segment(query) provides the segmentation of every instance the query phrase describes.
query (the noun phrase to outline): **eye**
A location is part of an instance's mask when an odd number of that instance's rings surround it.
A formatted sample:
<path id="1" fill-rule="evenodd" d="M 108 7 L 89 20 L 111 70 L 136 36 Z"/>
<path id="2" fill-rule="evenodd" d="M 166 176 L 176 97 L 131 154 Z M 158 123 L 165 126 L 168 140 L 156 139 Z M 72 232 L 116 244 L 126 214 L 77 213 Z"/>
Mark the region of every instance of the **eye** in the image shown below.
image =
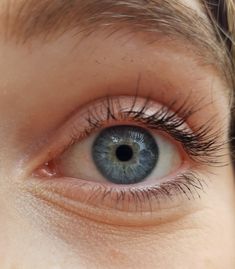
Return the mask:
<path id="1" fill-rule="evenodd" d="M 130 225 L 130 218 L 133 225 L 137 224 L 144 214 L 147 221 L 162 208 L 169 207 L 176 208 L 176 204 L 199 197 L 205 186 L 203 177 L 200 172 L 203 168 L 218 162 L 220 149 L 223 145 L 215 139 L 219 134 L 211 132 L 210 125 L 189 127 L 188 122 L 194 112 L 186 102 L 180 104 L 178 110 L 173 110 L 170 106 L 166 106 L 146 98 L 126 96 L 115 96 L 96 100 L 75 112 L 62 126 L 40 152 L 37 162 L 41 164 L 33 172 L 33 177 L 36 181 L 36 187 L 30 186 L 29 191 L 44 200 L 49 201 L 53 204 L 93 219 L 110 223 L 123 224 L 127 221 Z M 120 212 L 127 213 L 124 218 Z"/>
<path id="2" fill-rule="evenodd" d="M 61 174 L 71 177 L 100 182 L 118 184 L 135 184 L 144 182 L 146 183 L 151 181 L 158 185 L 160 179 L 166 177 L 180 166 L 182 162 L 178 147 L 170 140 L 156 132 L 151 133 L 143 127 L 130 125 L 117 125 L 105 128 L 98 133 L 89 137 L 74 145 L 59 158 L 58 165 Z"/>

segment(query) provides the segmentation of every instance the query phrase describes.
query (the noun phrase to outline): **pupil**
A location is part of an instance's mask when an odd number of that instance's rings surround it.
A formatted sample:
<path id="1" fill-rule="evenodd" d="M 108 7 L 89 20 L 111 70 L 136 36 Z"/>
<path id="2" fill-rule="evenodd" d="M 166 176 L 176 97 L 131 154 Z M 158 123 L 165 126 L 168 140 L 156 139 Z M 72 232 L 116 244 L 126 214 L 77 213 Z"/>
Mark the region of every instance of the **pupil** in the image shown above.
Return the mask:
<path id="1" fill-rule="evenodd" d="M 126 162 L 131 160 L 133 156 L 133 151 L 131 147 L 127 145 L 123 145 L 119 146 L 116 150 L 116 155 L 119 161 Z"/>

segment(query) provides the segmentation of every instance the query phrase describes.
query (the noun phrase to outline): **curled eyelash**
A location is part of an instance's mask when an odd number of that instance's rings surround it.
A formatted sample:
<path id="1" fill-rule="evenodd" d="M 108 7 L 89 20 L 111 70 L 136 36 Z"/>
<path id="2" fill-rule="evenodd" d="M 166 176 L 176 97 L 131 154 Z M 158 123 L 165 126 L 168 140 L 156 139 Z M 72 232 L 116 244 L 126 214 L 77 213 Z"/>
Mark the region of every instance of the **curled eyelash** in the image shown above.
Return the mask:
<path id="1" fill-rule="evenodd" d="M 214 130 L 216 120 L 215 116 L 201 126 L 191 129 L 186 127 L 188 119 L 201 109 L 205 107 L 197 108 L 193 108 L 187 100 L 176 110 L 172 109 L 177 101 L 172 102 L 168 107 L 163 106 L 149 115 L 145 112 L 151 108 L 151 98 L 146 98 L 141 108 L 135 109 L 137 95 L 133 100 L 132 104 L 129 110 L 122 111 L 121 99 L 117 97 L 116 98 L 106 97 L 103 101 L 102 107 L 105 108 L 106 122 L 113 122 L 122 120 L 126 121 L 127 120 L 141 124 L 147 128 L 153 130 L 162 131 L 168 134 L 181 144 L 184 149 L 192 160 L 201 164 L 204 164 L 212 166 L 222 166 L 227 165 L 221 159 L 225 156 L 221 153 L 225 147 L 229 144 L 229 141 L 225 141 L 221 139 L 224 131 L 222 129 Z M 102 128 L 104 120 L 100 116 L 100 112 L 95 109 L 93 111 L 89 111 L 86 119 L 89 125 L 84 132 L 87 137 L 91 132 Z M 117 116 L 114 111 L 114 106 L 119 105 L 119 112 Z M 76 131 L 74 137 L 74 142 L 77 142 Z"/>
<path id="2" fill-rule="evenodd" d="M 215 122 L 212 118 L 206 123 L 193 129 L 189 128 L 187 123 L 191 117 L 204 107 L 192 107 L 187 99 L 180 105 L 177 110 L 172 109 L 177 105 L 178 100 L 167 106 L 159 105 L 152 110 L 152 103 L 151 98 L 141 98 L 141 102 L 137 102 L 140 98 L 137 96 L 133 97 L 127 107 L 123 106 L 125 96 L 115 97 L 108 97 L 98 101 L 98 103 L 87 110 L 83 110 L 77 122 L 73 120 L 73 124 L 69 124 L 70 129 L 66 144 L 59 152 L 61 154 L 71 147 L 73 144 L 78 143 L 95 131 L 99 131 L 107 126 L 125 121 L 130 125 L 131 123 L 140 125 L 148 129 L 164 132 L 180 143 L 185 151 L 191 159 L 197 163 L 208 166 L 219 166 L 224 165 L 221 152 L 227 144 L 227 141 L 223 141 L 224 131 L 220 128 L 218 131 L 215 127 Z M 151 186 L 129 186 L 128 188 L 97 184 L 92 184 L 83 180 L 79 183 L 77 191 L 84 186 L 89 186 L 89 191 L 85 195 L 84 202 L 88 202 L 92 201 L 94 205 L 107 203 L 108 198 L 113 204 L 113 208 L 120 209 L 131 206 L 137 210 L 144 211 L 143 207 L 150 212 L 156 203 L 160 208 L 162 201 L 173 200 L 173 197 L 177 197 L 190 200 L 200 198 L 202 193 L 205 192 L 206 182 L 198 172 L 197 173 L 195 167 L 191 167 L 191 171 L 186 171 L 165 182 L 158 182 Z M 54 193 L 69 199 L 74 200 L 66 192 L 62 194 L 64 186 L 57 191 L 57 185 L 53 190 Z M 54 168 L 54 160 L 59 156 L 53 158 L 48 160 L 46 170 L 51 164 Z M 81 121 L 81 117 L 84 124 L 79 124 Z M 72 187 L 68 192 L 74 191 Z"/>

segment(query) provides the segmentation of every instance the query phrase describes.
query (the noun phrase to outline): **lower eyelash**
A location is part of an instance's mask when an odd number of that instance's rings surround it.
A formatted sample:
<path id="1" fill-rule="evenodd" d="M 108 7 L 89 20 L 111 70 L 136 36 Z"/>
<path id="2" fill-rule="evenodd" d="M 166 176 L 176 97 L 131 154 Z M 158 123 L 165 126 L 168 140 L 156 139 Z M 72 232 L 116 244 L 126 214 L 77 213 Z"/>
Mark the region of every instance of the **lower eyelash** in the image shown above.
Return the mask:
<path id="1" fill-rule="evenodd" d="M 48 181 L 41 181 L 37 187 L 29 188 L 29 192 L 39 199 L 56 204 L 60 204 L 61 200 L 65 199 L 75 206 L 78 203 L 86 204 L 92 206 L 97 206 L 116 210 L 125 212 L 141 214 L 142 213 L 153 212 L 162 208 L 167 207 L 167 202 L 170 201 L 170 207 L 172 206 L 172 202 L 176 203 L 180 201 L 200 199 L 202 194 L 205 193 L 205 189 L 207 186 L 204 179 L 195 172 L 188 172 L 190 173 L 180 174 L 175 178 L 161 184 L 153 186 L 142 186 L 122 187 L 105 184 L 95 184 L 92 181 L 92 187 L 90 182 L 80 180 L 79 182 L 73 183 L 69 182 L 69 183 L 64 182 L 61 186 L 56 180 L 47 182 Z M 87 189 L 87 185 L 89 190 L 80 195 L 81 189 Z M 58 202 L 54 202 L 54 196 L 60 197 Z M 77 193 L 73 196 L 72 192 Z"/>
<path id="2" fill-rule="evenodd" d="M 192 130 L 186 127 L 188 119 L 199 110 L 191 107 L 186 100 L 177 111 L 172 112 L 171 108 L 177 102 L 173 102 L 169 107 L 159 107 L 149 115 L 148 110 L 151 106 L 151 100 L 147 97 L 141 107 L 137 109 L 135 104 L 138 96 L 133 98 L 132 104 L 128 110 L 122 111 L 122 97 L 108 97 L 101 101 L 101 105 L 92 107 L 92 110 L 85 111 L 84 118 L 86 128 L 81 129 L 81 125 L 75 121 L 69 128 L 70 131 L 65 147 L 59 150 L 60 155 L 75 143 L 88 136 L 93 132 L 101 129 L 107 124 L 117 123 L 121 121 L 127 121 L 129 125 L 133 122 L 151 130 L 161 131 L 166 133 L 180 143 L 189 157 L 198 164 L 204 164 L 208 166 L 216 166 L 223 165 L 221 151 L 228 143 L 222 140 L 223 134 L 223 130 L 214 130 L 214 122 L 210 121 L 202 126 L 196 127 Z M 165 204 L 167 200 L 171 201 L 175 198 L 192 200 L 200 198 L 205 191 L 206 182 L 199 173 L 192 171 L 187 171 L 162 183 L 157 182 L 156 185 L 150 186 L 133 185 L 126 188 L 109 184 L 98 184 L 79 180 L 75 185 L 75 189 L 73 189 L 73 184 L 66 183 L 67 179 L 59 188 L 56 172 L 53 176 L 53 189 L 50 184 L 45 188 L 58 195 L 73 201 L 76 203 L 76 198 L 71 197 L 71 192 L 79 192 L 81 188 L 89 186 L 89 192 L 87 192 L 82 202 L 92 202 L 94 205 L 106 203 L 119 210 L 123 210 L 133 206 L 135 211 L 144 211 L 144 209 L 151 212 L 156 205 L 160 207 Z M 59 157 L 53 155 L 52 161 Z M 117 114 L 116 109 L 117 105 L 120 108 Z M 47 164 L 50 164 L 51 160 L 49 158 Z M 196 166 L 192 165 L 193 170 Z M 57 150 L 56 155 L 59 155 Z"/>
<path id="3" fill-rule="evenodd" d="M 130 200 L 130 198 L 135 201 L 136 206 L 141 205 L 145 203 L 149 203 L 152 197 L 154 197 L 154 205 L 157 200 L 159 207 L 162 202 L 166 202 L 166 200 L 172 199 L 178 197 L 183 199 L 186 198 L 189 200 L 201 198 L 201 193 L 205 192 L 205 187 L 207 186 L 204 180 L 195 173 L 191 172 L 184 174 L 178 175 L 174 180 L 170 180 L 159 185 L 148 187 L 141 188 L 135 187 L 130 188 L 127 192 L 123 191 L 118 191 L 114 188 L 109 191 L 108 194 L 113 200 L 116 192 L 116 198 L 115 202 L 118 203 L 123 201 Z M 107 195 L 106 191 L 104 194 L 100 193 L 103 200 Z M 149 211 L 152 207 L 151 204 Z"/>

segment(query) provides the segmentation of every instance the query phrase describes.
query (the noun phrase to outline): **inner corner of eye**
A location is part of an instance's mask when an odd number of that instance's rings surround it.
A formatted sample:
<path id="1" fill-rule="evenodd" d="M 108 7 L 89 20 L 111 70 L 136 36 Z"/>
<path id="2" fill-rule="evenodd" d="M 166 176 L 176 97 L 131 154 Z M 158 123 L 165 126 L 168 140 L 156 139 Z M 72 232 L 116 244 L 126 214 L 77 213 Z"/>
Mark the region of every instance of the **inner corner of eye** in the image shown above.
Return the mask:
<path id="1" fill-rule="evenodd" d="M 32 175 L 37 178 L 41 178 L 45 177 L 47 178 L 51 178 L 55 176 L 58 176 L 59 172 L 57 169 L 57 165 L 56 165 L 54 160 L 51 160 L 44 163 L 38 167 L 33 171 Z"/>

